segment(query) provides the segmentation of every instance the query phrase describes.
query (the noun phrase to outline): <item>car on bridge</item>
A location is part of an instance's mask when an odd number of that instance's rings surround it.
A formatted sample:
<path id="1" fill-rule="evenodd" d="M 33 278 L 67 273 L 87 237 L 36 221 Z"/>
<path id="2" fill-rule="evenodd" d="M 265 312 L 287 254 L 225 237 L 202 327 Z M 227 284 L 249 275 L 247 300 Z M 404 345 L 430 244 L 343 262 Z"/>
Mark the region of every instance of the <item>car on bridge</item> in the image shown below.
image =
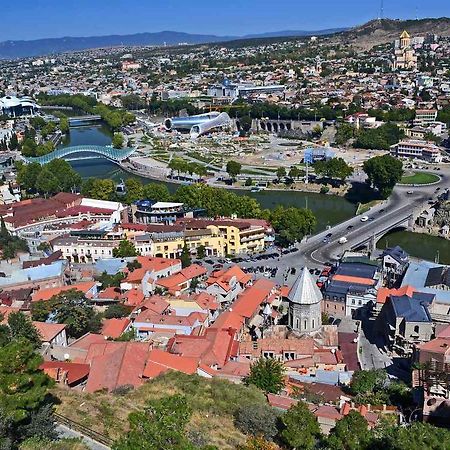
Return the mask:
<path id="1" fill-rule="evenodd" d="M 344 244 L 348 242 L 348 239 L 345 237 L 341 237 L 338 241 L 339 244 Z"/>
<path id="2" fill-rule="evenodd" d="M 369 217 L 365 215 L 366 216 L 362 216 L 360 219 L 361 222 L 365 222 L 369 220 Z"/>

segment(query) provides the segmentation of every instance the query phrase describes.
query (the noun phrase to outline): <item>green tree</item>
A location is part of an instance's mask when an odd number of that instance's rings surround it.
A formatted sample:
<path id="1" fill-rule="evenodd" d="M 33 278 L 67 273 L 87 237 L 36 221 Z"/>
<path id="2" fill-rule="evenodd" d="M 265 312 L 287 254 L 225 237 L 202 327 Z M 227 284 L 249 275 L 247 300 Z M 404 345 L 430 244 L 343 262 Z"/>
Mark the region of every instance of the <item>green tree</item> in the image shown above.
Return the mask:
<path id="1" fill-rule="evenodd" d="M 201 245 L 197 247 L 197 251 L 196 255 L 198 259 L 204 259 L 206 255 L 206 249 L 204 245 Z"/>
<path id="2" fill-rule="evenodd" d="M 109 275 L 105 270 L 101 275 L 96 277 L 96 281 L 100 282 L 102 284 L 102 288 L 104 289 L 110 287 L 120 287 L 120 285 L 121 281 L 125 278 L 125 274 L 123 272 L 119 272 L 113 275 Z"/>
<path id="3" fill-rule="evenodd" d="M 278 393 L 285 385 L 285 368 L 282 362 L 275 359 L 261 357 L 251 365 L 249 375 L 243 380 L 247 386 L 251 384 L 256 386 L 267 393 Z"/>
<path id="4" fill-rule="evenodd" d="M 138 200 L 142 199 L 144 195 L 144 191 L 143 186 L 140 180 L 136 178 L 129 178 L 125 181 L 126 195 L 126 199 L 127 203 L 131 204 Z"/>
<path id="5" fill-rule="evenodd" d="M 367 174 L 369 184 L 378 190 L 382 198 L 388 198 L 396 184 L 401 180 L 403 173 L 403 166 L 401 161 L 389 155 L 385 155 L 381 156 L 377 156 L 364 162 L 363 167 L 364 172 Z"/>
<path id="6" fill-rule="evenodd" d="M 115 304 L 109 305 L 106 309 L 104 313 L 104 317 L 107 319 L 116 318 L 120 318 L 128 316 L 130 312 L 129 307 L 128 309 L 125 305 L 118 303 L 120 304 Z"/>
<path id="7" fill-rule="evenodd" d="M 387 380 L 388 380 L 386 371 L 382 369 L 373 369 L 371 370 L 364 370 L 355 372 L 350 383 L 349 388 L 351 393 L 356 396 L 357 403 L 364 403 L 379 404 L 388 403 L 387 384 Z"/>
<path id="8" fill-rule="evenodd" d="M 41 346 L 41 338 L 39 333 L 31 321 L 29 317 L 25 316 L 26 315 L 19 311 L 9 314 L 8 319 L 8 327 L 9 325 L 12 340 L 26 340 L 36 349 Z"/>
<path id="9" fill-rule="evenodd" d="M 60 186 L 59 181 L 56 177 L 48 168 L 44 166 L 38 176 L 36 180 L 36 190 L 46 196 L 57 193 L 61 190 Z"/>
<path id="10" fill-rule="evenodd" d="M 368 429 L 368 424 L 365 418 L 357 411 L 350 411 L 349 414 L 337 422 L 329 437 L 326 439 L 327 449 L 334 450 L 363 450 L 368 448 L 373 439 L 373 434 Z"/>
<path id="11" fill-rule="evenodd" d="M 242 133 L 246 135 L 250 132 L 252 124 L 252 118 L 249 116 L 244 116 L 239 118 L 239 122 Z"/>
<path id="12" fill-rule="evenodd" d="M 251 187 L 253 185 L 253 181 L 251 177 L 249 177 L 246 179 L 245 186 L 247 187 Z"/>
<path id="13" fill-rule="evenodd" d="M 150 183 L 143 186 L 143 198 L 149 199 L 155 201 L 161 201 L 163 202 L 170 201 L 171 197 L 167 185 L 160 183 Z"/>
<path id="14" fill-rule="evenodd" d="M 122 133 L 114 133 L 112 140 L 112 144 L 114 148 L 119 149 L 123 147 L 124 142 L 124 138 Z"/>
<path id="15" fill-rule="evenodd" d="M 290 169 L 289 173 L 289 177 L 290 177 L 295 180 L 296 179 L 297 179 L 304 173 L 298 167 L 294 166 Z"/>
<path id="16" fill-rule="evenodd" d="M 285 177 L 286 177 L 286 169 L 284 167 L 280 166 L 279 168 L 278 166 L 276 173 L 278 181 L 279 180 L 280 180 Z"/>
<path id="17" fill-rule="evenodd" d="M 31 414 L 43 406 L 46 399 L 48 389 L 51 385 L 51 380 L 38 368 L 42 362 L 41 356 L 35 353 L 32 345 L 29 341 L 23 340 L 18 340 L 0 348 L 0 410 L 5 418 L 12 420 L 13 423 L 23 423 L 30 419 Z"/>
<path id="18" fill-rule="evenodd" d="M 17 178 L 18 183 L 20 184 L 22 188 L 28 191 L 36 191 L 36 185 L 37 179 L 39 175 L 42 170 L 42 166 L 36 162 L 32 162 L 34 163 L 24 164 L 19 168 Z"/>
<path id="19" fill-rule="evenodd" d="M 297 404 L 292 406 L 286 413 L 281 416 L 281 428 L 280 437 L 283 443 L 292 449 L 313 450 L 316 446 L 317 441 L 320 436 L 320 428 L 314 415 L 310 412 L 306 403 L 299 401 Z"/>
<path id="20" fill-rule="evenodd" d="M 279 206 L 270 212 L 270 217 L 269 219 L 278 235 L 278 239 L 282 245 L 286 245 L 294 243 L 296 241 L 301 241 L 305 235 L 310 234 L 313 230 L 316 224 L 316 218 L 310 209 L 301 209 L 294 207 L 284 208 L 286 207 Z"/>
<path id="21" fill-rule="evenodd" d="M 175 395 L 170 397 L 163 397 L 162 399 L 151 401 L 145 411 L 139 412 L 134 412 L 129 415 L 130 430 L 126 436 L 114 444 L 113 450 L 133 450 L 137 449 L 156 450 L 195 450 L 195 446 L 188 439 L 185 429 L 190 419 L 192 412 L 185 397 L 180 395 Z"/>
<path id="22" fill-rule="evenodd" d="M 109 179 L 88 179 L 83 185 L 82 190 L 82 194 L 88 197 L 97 199 L 102 200 L 109 200 L 113 197 L 115 190 L 115 185 L 113 180 Z"/>
<path id="23" fill-rule="evenodd" d="M 266 404 L 247 404 L 239 407 L 234 414 L 234 423 L 239 430 L 248 435 L 262 436 L 266 439 L 273 440 L 277 434 L 278 430 L 277 427 L 278 415 L 270 405 Z"/>
<path id="24" fill-rule="evenodd" d="M 343 145 L 345 144 L 356 135 L 356 130 L 354 126 L 350 124 L 346 123 L 342 123 L 337 127 L 335 139 L 337 145 Z"/>
<path id="25" fill-rule="evenodd" d="M 318 176 L 323 176 L 329 179 L 338 179 L 342 182 L 349 176 L 353 173 L 353 168 L 346 163 L 344 159 L 340 158 L 333 158 L 326 161 L 319 161 L 314 164 L 314 170 Z"/>
<path id="26" fill-rule="evenodd" d="M 126 257 L 130 257 L 137 256 L 138 254 L 137 250 L 132 242 L 126 239 L 120 241 L 119 246 L 113 249 L 113 256 L 122 258 Z"/>
<path id="27" fill-rule="evenodd" d="M 187 246 L 186 241 L 183 246 L 183 248 L 180 257 L 182 265 L 183 268 L 187 267 L 191 265 L 191 258 L 189 250 Z"/>
<path id="28" fill-rule="evenodd" d="M 226 170 L 230 177 L 234 180 L 236 179 L 237 175 L 239 175 L 241 173 L 242 165 L 239 163 L 235 161 L 229 160 L 226 166 Z"/>
<path id="29" fill-rule="evenodd" d="M 100 317 L 94 310 L 92 306 L 87 303 L 87 300 L 81 292 L 74 290 L 70 290 L 61 293 L 54 297 L 50 300 L 54 305 L 53 309 L 54 319 L 57 323 L 63 323 L 67 325 L 66 329 L 68 337 L 78 338 L 89 332 L 97 333 L 101 327 L 101 321 Z"/>
<path id="30" fill-rule="evenodd" d="M 82 179 L 80 175 L 72 168 L 68 162 L 62 159 L 55 159 L 46 165 L 46 169 L 53 173 L 53 174 L 57 179 L 59 184 L 60 190 L 67 192 L 78 189 L 82 184 Z"/>

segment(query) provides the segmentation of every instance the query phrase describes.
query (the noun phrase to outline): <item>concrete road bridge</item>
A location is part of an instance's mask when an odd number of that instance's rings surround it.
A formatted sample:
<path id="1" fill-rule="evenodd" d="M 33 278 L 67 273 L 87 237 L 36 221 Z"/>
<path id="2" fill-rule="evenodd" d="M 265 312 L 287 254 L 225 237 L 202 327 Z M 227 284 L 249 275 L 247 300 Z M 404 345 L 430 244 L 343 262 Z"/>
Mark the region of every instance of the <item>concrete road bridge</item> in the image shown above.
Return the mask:
<path id="1" fill-rule="evenodd" d="M 120 162 L 126 159 L 135 152 L 135 148 L 116 149 L 110 146 L 84 145 L 74 146 L 56 149 L 52 152 L 42 156 L 23 158 L 26 163 L 36 162 L 42 165 L 44 165 L 55 159 L 64 159 L 67 161 L 90 159 L 94 159 L 100 156 L 114 162 Z"/>

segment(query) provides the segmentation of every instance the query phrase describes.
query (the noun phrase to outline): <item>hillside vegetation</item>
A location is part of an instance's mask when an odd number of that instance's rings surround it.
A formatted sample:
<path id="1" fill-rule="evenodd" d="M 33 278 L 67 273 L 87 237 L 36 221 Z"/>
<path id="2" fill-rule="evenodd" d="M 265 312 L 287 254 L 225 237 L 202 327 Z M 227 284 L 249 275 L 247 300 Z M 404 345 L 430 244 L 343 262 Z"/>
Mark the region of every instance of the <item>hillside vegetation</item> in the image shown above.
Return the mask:
<path id="1" fill-rule="evenodd" d="M 245 441 L 246 436 L 234 427 L 233 416 L 237 409 L 248 404 L 255 405 L 267 403 L 263 393 L 256 388 L 233 384 L 225 380 L 215 378 L 210 380 L 195 375 L 191 376 L 176 372 L 169 372 L 146 383 L 137 390 L 126 393 L 112 393 L 100 392 L 92 394 L 59 388 L 55 388 L 52 393 L 62 402 L 57 406 L 57 412 L 89 428 L 115 440 L 123 435 L 128 429 L 128 416 L 130 412 L 142 410 L 150 400 L 158 399 L 170 395 L 181 394 L 186 396 L 188 403 L 193 410 L 193 414 L 187 429 L 189 435 L 202 438 L 207 443 L 216 446 L 221 449 L 233 449 Z"/>

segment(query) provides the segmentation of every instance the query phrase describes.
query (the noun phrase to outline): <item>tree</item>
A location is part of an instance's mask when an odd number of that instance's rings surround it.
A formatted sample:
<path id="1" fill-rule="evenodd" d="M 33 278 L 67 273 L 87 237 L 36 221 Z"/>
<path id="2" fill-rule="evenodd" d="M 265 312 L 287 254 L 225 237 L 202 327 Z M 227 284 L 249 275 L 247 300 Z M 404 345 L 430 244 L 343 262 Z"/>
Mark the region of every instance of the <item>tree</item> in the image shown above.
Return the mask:
<path id="1" fill-rule="evenodd" d="M 180 258 L 181 260 L 182 266 L 183 268 L 187 267 L 191 265 L 191 258 L 189 250 L 187 246 L 186 241 L 183 246 L 183 247 Z"/>
<path id="2" fill-rule="evenodd" d="M 359 412 L 352 410 L 343 418 L 337 422 L 329 437 L 326 439 L 327 449 L 334 450 L 361 450 L 366 449 L 373 438 L 372 434 L 368 429 L 368 423 L 364 417 Z"/>
<path id="3" fill-rule="evenodd" d="M 261 357 L 250 366 L 250 373 L 244 380 L 245 384 L 248 385 L 253 384 L 262 390 L 267 393 L 279 393 L 285 384 L 285 368 L 282 362 L 275 359 Z"/>
<path id="4" fill-rule="evenodd" d="M 298 179 L 302 174 L 303 173 L 298 167 L 294 166 L 290 169 L 289 173 L 289 177 L 290 177 L 295 180 L 296 179 Z"/>
<path id="5" fill-rule="evenodd" d="M 141 181 L 135 178 L 129 178 L 125 180 L 126 195 L 126 199 L 127 203 L 133 203 L 143 198 L 144 194 L 144 190 Z"/>
<path id="6" fill-rule="evenodd" d="M 388 396 L 386 388 L 388 379 L 386 371 L 382 369 L 374 369 L 370 370 L 364 370 L 355 372 L 352 378 L 349 388 L 351 393 L 356 396 L 356 400 L 360 403 L 382 404 L 388 402 Z"/>
<path id="7" fill-rule="evenodd" d="M 118 303 L 120 304 L 113 304 L 108 306 L 105 311 L 104 316 L 107 319 L 116 318 L 120 318 L 128 316 L 130 312 L 129 307 L 128 309 L 125 305 Z"/>
<path id="8" fill-rule="evenodd" d="M 86 180 L 83 184 L 81 192 L 85 196 L 101 200 L 109 200 L 113 197 L 115 190 L 115 185 L 112 179 L 91 179 L 93 178 Z"/>
<path id="9" fill-rule="evenodd" d="M 279 180 L 280 180 L 285 177 L 286 177 L 286 169 L 284 167 L 280 166 L 279 168 L 278 166 L 276 173 L 278 181 Z"/>
<path id="10" fill-rule="evenodd" d="M 253 185 L 253 181 L 251 177 L 249 177 L 246 179 L 245 186 L 248 187 L 249 187 Z"/>
<path id="11" fill-rule="evenodd" d="M 403 166 L 401 161 L 389 155 L 385 155 L 381 156 L 377 156 L 364 162 L 363 167 L 364 172 L 367 174 L 369 184 L 378 190 L 382 198 L 388 198 L 396 184 L 401 180 L 403 173 Z"/>
<path id="12" fill-rule="evenodd" d="M 54 322 L 67 325 L 66 330 L 69 337 L 78 338 L 89 332 L 97 333 L 101 327 L 101 318 L 99 315 L 88 302 L 83 293 L 74 289 L 70 289 L 54 296 L 47 301 L 37 302 L 33 303 L 32 308 L 32 316 L 34 320 L 46 321 L 51 315 Z"/>
<path id="13" fill-rule="evenodd" d="M 46 399 L 47 390 L 51 385 L 51 381 L 44 372 L 39 369 L 42 360 L 41 356 L 35 353 L 31 344 L 25 340 L 19 340 L 10 343 L 4 347 L 0 348 L 0 410 L 3 415 L 14 423 L 23 423 L 30 419 L 30 415 L 38 410 L 44 403 Z"/>
<path id="14" fill-rule="evenodd" d="M 241 173 L 242 165 L 239 163 L 235 161 L 229 160 L 226 166 L 226 170 L 229 175 L 233 180 Z"/>
<path id="15" fill-rule="evenodd" d="M 132 242 L 126 239 L 120 241 L 119 246 L 113 249 L 113 256 L 122 258 L 126 257 L 130 257 L 137 256 L 138 254 L 137 250 Z"/>
<path id="16" fill-rule="evenodd" d="M 288 245 L 301 240 L 306 234 L 310 234 L 313 230 L 316 224 L 316 219 L 311 210 L 292 207 L 285 208 L 281 206 L 279 206 L 271 211 L 269 219 L 278 235 L 278 239 L 282 245 Z"/>
<path id="17" fill-rule="evenodd" d="M 12 340 L 27 340 L 33 347 L 35 349 L 39 348 L 42 344 L 40 335 L 39 333 L 31 321 L 29 317 L 25 316 L 26 315 L 19 311 L 9 314 L 8 319 L 8 327 L 9 325 Z"/>
<path id="18" fill-rule="evenodd" d="M 281 416 L 282 429 L 280 435 L 281 439 L 289 448 L 303 450 L 311 450 L 315 448 L 317 439 L 320 437 L 320 429 L 316 419 L 312 412 L 310 412 L 306 403 L 299 401 L 297 404 L 292 406 L 286 413 Z"/>
<path id="19" fill-rule="evenodd" d="M 143 198 L 144 198 L 158 202 L 159 201 L 164 201 L 162 202 L 170 201 L 171 197 L 167 185 L 160 183 L 150 183 L 143 186 Z"/>
<path id="20" fill-rule="evenodd" d="M 59 192 L 61 189 L 59 181 L 56 177 L 48 168 L 44 166 L 44 167 L 39 174 L 36 180 L 36 190 L 46 196 Z"/>
<path id="21" fill-rule="evenodd" d="M 198 259 L 202 259 L 205 258 L 206 254 L 206 249 L 204 245 L 201 245 L 197 247 L 197 253 L 196 255 Z"/>
<path id="22" fill-rule="evenodd" d="M 248 134 L 251 129 L 252 123 L 252 118 L 249 116 L 243 116 L 239 118 L 239 121 L 241 129 L 244 133 Z"/>
<path id="23" fill-rule="evenodd" d="M 195 450 L 195 446 L 188 439 L 185 429 L 191 416 L 192 412 L 185 397 L 180 395 L 175 395 L 157 400 L 151 401 L 145 411 L 139 412 L 134 412 L 129 415 L 130 430 L 126 436 L 113 445 L 113 450 L 133 450 L 137 449 L 156 450 Z"/>
<path id="24" fill-rule="evenodd" d="M 342 181 L 342 182 L 349 176 L 353 173 L 353 169 L 341 158 L 333 158 L 326 161 L 319 161 L 314 164 L 314 169 L 317 175 L 325 177 L 331 179 L 338 179 Z"/>
<path id="25" fill-rule="evenodd" d="M 277 426 L 278 415 L 272 407 L 267 404 L 246 404 L 248 405 L 243 405 L 237 409 L 234 415 L 234 422 L 237 428 L 244 433 L 249 435 L 260 436 L 271 440 L 276 436 L 278 431 Z"/>
<path id="26" fill-rule="evenodd" d="M 114 133 L 114 135 L 112 139 L 112 144 L 114 148 L 122 148 L 124 139 L 123 138 L 123 134 L 121 133 Z"/>
<path id="27" fill-rule="evenodd" d="M 119 272 L 113 275 L 109 275 L 105 270 L 101 275 L 96 277 L 96 281 L 98 281 L 102 284 L 102 288 L 104 289 L 110 287 L 120 287 L 120 285 L 121 281 L 125 278 L 125 274 L 123 272 Z"/>
<path id="28" fill-rule="evenodd" d="M 356 130 L 354 126 L 350 124 L 346 123 L 343 123 L 338 126 L 336 131 L 335 140 L 337 145 L 343 145 L 345 144 L 356 135 Z"/>

